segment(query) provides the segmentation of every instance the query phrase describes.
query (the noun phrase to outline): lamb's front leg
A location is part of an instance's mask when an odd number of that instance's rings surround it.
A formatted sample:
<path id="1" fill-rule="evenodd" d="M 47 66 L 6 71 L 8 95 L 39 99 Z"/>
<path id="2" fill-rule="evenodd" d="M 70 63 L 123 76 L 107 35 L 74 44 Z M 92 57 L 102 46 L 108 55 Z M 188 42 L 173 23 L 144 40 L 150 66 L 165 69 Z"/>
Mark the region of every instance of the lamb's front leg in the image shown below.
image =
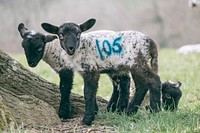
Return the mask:
<path id="1" fill-rule="evenodd" d="M 100 74 L 97 72 L 85 72 L 83 76 L 84 80 L 84 90 L 85 106 L 85 112 L 84 117 L 82 121 L 82 124 L 91 125 L 93 120 L 95 119 L 95 112 L 96 100 L 96 96 L 98 85 L 99 78 Z"/>
<path id="2" fill-rule="evenodd" d="M 68 119 L 72 117 L 71 106 L 70 99 L 70 95 L 73 83 L 73 78 L 74 74 L 72 70 L 71 69 L 67 69 L 66 68 L 62 69 L 59 73 L 60 79 L 60 90 L 61 96 L 60 107 L 58 113 L 59 117 L 64 119 Z"/>

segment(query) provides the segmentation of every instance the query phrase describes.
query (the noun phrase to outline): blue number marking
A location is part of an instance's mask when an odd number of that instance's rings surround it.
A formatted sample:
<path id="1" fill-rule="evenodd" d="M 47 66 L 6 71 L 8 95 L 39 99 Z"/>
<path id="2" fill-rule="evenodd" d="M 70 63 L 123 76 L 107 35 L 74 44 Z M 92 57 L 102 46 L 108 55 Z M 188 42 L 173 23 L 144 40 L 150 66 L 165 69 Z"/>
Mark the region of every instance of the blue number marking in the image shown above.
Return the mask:
<path id="1" fill-rule="evenodd" d="M 101 60 L 104 60 L 104 58 L 100 49 L 99 45 L 99 41 L 97 40 L 96 39 L 96 44 L 99 55 Z"/>
<path id="2" fill-rule="evenodd" d="M 104 40 L 102 44 L 103 50 L 103 51 L 101 49 L 99 45 L 99 41 L 97 40 L 96 39 L 96 44 L 99 55 L 101 60 L 104 60 L 105 59 L 102 52 L 103 52 L 108 56 L 108 57 L 112 55 L 112 53 L 115 54 L 120 55 L 122 51 L 122 47 L 120 43 L 120 42 L 122 38 L 121 36 L 117 38 L 115 38 L 113 43 L 111 47 L 111 43 L 107 40 Z"/>
<path id="3" fill-rule="evenodd" d="M 117 38 L 116 38 L 113 43 L 113 47 L 112 50 L 113 48 L 113 53 L 116 54 L 120 54 L 122 52 L 122 48 L 120 44 L 120 42 L 122 38 L 121 36 Z"/>
<path id="4" fill-rule="evenodd" d="M 108 40 L 104 40 L 102 44 L 103 46 L 103 50 L 107 56 L 111 56 L 112 52 L 111 49 L 111 45 Z M 107 44 L 108 48 L 107 50 L 105 45 Z"/>

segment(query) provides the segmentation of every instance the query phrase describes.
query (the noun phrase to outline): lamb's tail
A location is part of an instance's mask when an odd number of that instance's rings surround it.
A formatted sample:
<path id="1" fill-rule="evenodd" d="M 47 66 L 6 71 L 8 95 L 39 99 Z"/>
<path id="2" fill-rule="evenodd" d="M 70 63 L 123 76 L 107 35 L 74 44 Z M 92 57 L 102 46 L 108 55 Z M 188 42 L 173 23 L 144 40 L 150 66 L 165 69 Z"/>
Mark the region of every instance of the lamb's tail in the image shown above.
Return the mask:
<path id="1" fill-rule="evenodd" d="M 156 43 L 151 39 L 150 40 L 150 50 L 149 48 L 150 52 L 151 59 L 150 63 L 152 71 L 156 73 L 157 75 L 158 71 L 158 52 Z"/>

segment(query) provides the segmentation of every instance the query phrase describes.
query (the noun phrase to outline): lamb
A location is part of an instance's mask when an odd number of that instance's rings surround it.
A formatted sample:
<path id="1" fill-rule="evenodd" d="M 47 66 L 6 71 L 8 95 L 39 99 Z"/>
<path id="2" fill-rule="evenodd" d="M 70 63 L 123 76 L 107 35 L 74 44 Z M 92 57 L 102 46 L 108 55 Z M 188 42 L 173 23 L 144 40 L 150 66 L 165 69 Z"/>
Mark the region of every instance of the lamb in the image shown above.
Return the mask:
<path id="1" fill-rule="evenodd" d="M 66 52 L 60 47 L 59 41 L 55 35 L 45 35 L 41 33 L 28 30 L 22 23 L 18 25 L 18 29 L 22 38 L 23 38 L 22 45 L 24 49 L 27 60 L 30 67 L 36 67 L 40 60 L 44 61 L 48 64 L 59 74 L 60 80 L 60 86 L 61 98 L 60 107 L 58 113 L 59 117 L 62 118 L 67 119 L 71 117 L 72 117 L 71 110 L 70 95 L 72 87 L 73 81 L 74 72 L 71 70 L 65 71 L 70 62 L 65 57 Z M 113 88 L 116 88 L 117 86 L 121 86 L 123 91 L 120 92 L 120 96 L 123 97 L 128 97 L 129 93 L 130 83 L 130 79 L 129 75 L 124 74 L 123 76 L 119 75 L 112 75 L 110 74 L 108 75 L 113 83 Z M 128 105 L 128 98 L 122 100 L 116 105 L 118 110 L 124 110 Z M 119 78 L 121 83 L 115 84 Z M 96 106 L 95 111 L 98 112 L 98 106 Z M 120 97 L 119 100 L 121 99 Z"/>
<path id="2" fill-rule="evenodd" d="M 36 66 L 38 62 L 42 59 L 52 67 L 58 74 L 64 65 L 64 63 L 60 61 L 61 57 L 60 56 L 64 53 L 63 52 L 61 48 L 56 45 L 60 44 L 58 40 L 55 40 L 49 44 L 42 43 L 44 38 L 52 37 L 52 40 L 57 38 L 55 37 L 57 36 L 49 36 L 51 35 L 46 36 L 40 33 L 32 31 L 28 31 L 26 28 L 26 35 L 28 39 L 24 39 L 23 43 L 27 48 L 24 48 L 25 52 L 28 52 L 26 55 L 29 53 L 32 53 L 32 56 L 37 57 L 38 55 L 34 52 L 30 52 L 30 51 L 36 51 L 33 49 L 38 49 L 38 43 L 41 43 L 41 53 L 42 52 L 39 56 L 37 61 L 31 61 L 28 56 L 27 57 L 28 63 L 29 61 L 29 66 L 34 67 Z M 112 110 L 115 111 L 117 107 L 117 111 L 120 112 L 124 111 L 127 108 L 128 104 L 128 98 L 125 99 L 124 97 L 128 97 L 129 92 L 128 91 L 130 79 L 131 78 L 127 75 L 120 76 L 116 75 L 112 77 L 112 75 L 109 75 L 113 83 L 113 92 L 119 91 L 118 90 L 118 86 L 120 86 L 120 88 L 124 88 L 120 92 L 120 96 L 116 98 L 116 93 L 113 93 L 109 102 L 108 107 L 109 108 L 110 108 L 112 104 Z M 69 118 L 71 115 L 71 110 L 70 106 L 71 104 L 69 102 L 69 109 L 66 108 L 65 110 L 70 110 L 68 111 L 62 111 L 62 106 L 60 106 L 59 116 L 62 118 Z M 19 25 L 20 29 L 19 31 L 23 29 L 24 27 L 24 25 L 22 23 L 21 25 Z M 102 32 L 98 31 L 99 32 L 96 31 L 91 33 L 95 34 L 101 34 Z M 30 46 L 27 45 L 32 45 L 36 47 L 34 48 L 33 46 L 30 50 L 28 50 Z M 153 68 L 157 70 L 157 64 L 152 64 L 155 66 Z M 104 32 L 102 33 L 108 32 L 106 33 L 111 32 L 113 31 L 102 31 Z M 150 50 L 153 49 L 154 45 L 152 46 L 150 46 Z M 39 39 L 36 41 L 33 39 L 35 38 Z M 22 34 L 23 38 L 27 38 L 23 35 Z M 24 35 L 25 31 L 24 31 L 20 33 L 23 33 Z M 33 44 L 30 43 L 35 42 L 35 44 Z M 153 55 L 154 53 L 149 52 Z M 121 82 L 116 82 L 118 80 Z M 119 93 L 117 93 L 117 96 L 119 95 Z M 42 47 L 45 47 L 44 50 Z M 43 58 L 42 57 L 42 55 L 44 55 Z M 58 54 L 62 53 L 61 55 Z M 50 50 L 50 51 L 48 50 L 49 48 Z M 157 55 L 154 56 L 157 57 Z M 61 79 L 63 78 L 61 77 L 60 77 Z M 67 97 L 69 95 L 68 93 Z M 55 44 L 54 46 L 52 45 Z M 55 52 L 58 51 L 57 53 Z M 66 102 L 61 102 L 64 103 Z M 66 115 L 61 115 L 64 114 Z"/>
<path id="3" fill-rule="evenodd" d="M 162 106 L 164 110 L 168 110 L 173 111 L 177 109 L 179 101 L 182 96 L 182 90 L 181 92 L 180 87 L 182 83 L 179 81 L 175 82 L 169 81 L 164 81 L 166 82 L 162 82 L 162 88 L 161 92 Z M 114 108 L 113 105 L 108 104 L 107 110 L 109 111 L 111 107 L 113 113 L 116 109 L 115 103 L 117 103 L 117 100 L 119 96 L 119 89 L 115 89 L 112 94 L 114 97 L 112 102 L 114 103 Z M 134 82 L 131 78 L 130 96 L 129 100 L 130 102 L 133 98 L 135 93 L 135 87 Z M 143 101 L 142 102 L 141 107 L 146 107 L 144 108 L 149 109 L 149 93 L 147 93 Z"/>
<path id="4" fill-rule="evenodd" d="M 80 35 L 81 33 L 91 28 L 95 24 L 96 20 L 94 19 L 89 19 L 89 20 L 79 25 L 72 22 L 65 23 L 58 27 L 48 23 L 42 23 L 42 28 L 46 31 L 50 33 L 55 34 L 59 36 L 60 43 L 62 48 L 67 52 L 66 56 L 72 65 L 67 67 L 70 71 L 72 69 L 81 73 L 84 81 L 84 97 L 86 102 L 84 118 L 83 117 L 82 123 L 90 126 L 95 118 L 95 104 L 96 94 L 98 86 L 98 82 L 100 73 L 114 73 L 118 75 L 122 75 L 125 73 L 131 72 L 132 77 L 135 83 L 136 88 L 136 92 L 134 98 L 129 105 L 127 112 L 128 116 L 129 114 L 136 113 L 149 87 L 150 93 L 150 106 L 153 112 L 157 112 L 160 111 L 161 101 L 160 102 L 161 94 L 161 84 L 160 77 L 154 72 L 150 68 L 147 63 L 147 56 L 143 55 L 149 55 L 144 48 L 148 49 L 150 45 L 155 42 L 147 36 L 142 33 L 135 31 L 126 31 L 110 33 L 100 34 L 102 35 L 88 33 Z M 154 64 L 155 60 L 152 61 Z"/>
<path id="5" fill-rule="evenodd" d="M 182 83 L 179 81 L 175 82 L 169 81 L 164 81 L 166 82 L 162 82 L 162 92 L 161 90 L 162 96 L 161 94 L 162 102 L 162 106 L 164 110 L 168 110 L 173 111 L 177 109 L 178 108 L 178 104 L 180 99 L 182 96 L 182 90 L 181 92 L 180 87 Z M 149 98 L 149 96 L 147 96 L 143 101 L 143 103 L 142 108 L 143 106 L 146 110 L 150 110 L 150 108 L 148 104 Z M 132 98 L 134 97 L 132 97 L 135 92 L 134 87 L 131 87 L 130 91 L 131 95 L 130 96 L 130 101 Z M 134 83 L 133 81 L 130 83 Z M 133 84 L 132 86 L 134 86 Z"/>
<path id="6" fill-rule="evenodd" d="M 177 109 L 178 108 L 178 104 L 181 97 L 182 97 L 182 93 L 180 89 L 180 87 L 182 83 L 180 81 L 176 82 L 166 81 L 167 82 L 163 82 L 162 85 L 162 105 L 165 110 L 168 110 L 173 111 Z"/>
<path id="7" fill-rule="evenodd" d="M 73 71 L 65 71 L 65 61 L 66 59 L 61 55 L 64 55 L 65 51 L 61 48 L 59 44 L 59 39 L 58 41 L 57 36 L 47 35 L 33 31 L 29 31 L 21 22 L 18 27 L 18 31 L 19 31 L 21 36 L 23 39 L 22 43 L 28 64 L 31 67 L 36 67 L 40 60 L 42 60 L 48 64 L 59 74 L 60 80 L 60 84 L 59 86 L 61 94 L 61 98 L 60 105 L 58 113 L 59 117 L 62 118 L 66 119 L 71 117 L 71 110 L 70 95 L 72 87 L 73 81 Z"/>

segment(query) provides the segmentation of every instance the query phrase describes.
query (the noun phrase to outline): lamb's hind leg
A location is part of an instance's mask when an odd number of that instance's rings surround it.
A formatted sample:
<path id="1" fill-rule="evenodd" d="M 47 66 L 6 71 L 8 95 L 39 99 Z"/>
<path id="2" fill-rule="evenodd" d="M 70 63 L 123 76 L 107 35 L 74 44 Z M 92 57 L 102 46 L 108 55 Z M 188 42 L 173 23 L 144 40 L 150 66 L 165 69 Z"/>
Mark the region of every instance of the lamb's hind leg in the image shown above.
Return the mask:
<path id="1" fill-rule="evenodd" d="M 140 69 L 136 69 L 131 72 L 136 85 L 136 92 L 134 98 L 131 102 L 128 108 L 127 114 L 136 113 L 138 109 L 138 107 L 141 103 L 146 93 L 148 87 L 150 90 L 150 105 L 151 109 L 153 112 L 157 112 L 160 111 L 161 101 L 161 82 L 159 76 L 150 70 L 150 69 L 147 64 L 143 64 L 141 67 L 135 67 Z"/>
<path id="2" fill-rule="evenodd" d="M 135 88 L 136 88 L 134 96 L 130 103 L 128 108 L 127 110 L 127 114 L 129 115 L 133 113 L 133 114 L 137 112 L 146 94 L 148 90 L 148 89 L 144 83 L 143 80 L 141 80 L 139 76 L 135 74 L 133 75 L 132 76 L 132 77 L 135 83 Z"/>
<path id="3" fill-rule="evenodd" d="M 65 119 L 71 118 L 72 116 L 71 110 L 70 95 L 73 83 L 73 75 L 74 75 L 72 70 L 67 69 L 63 69 L 59 72 L 60 80 L 60 90 L 61 96 L 60 107 L 58 113 L 59 117 Z"/>

